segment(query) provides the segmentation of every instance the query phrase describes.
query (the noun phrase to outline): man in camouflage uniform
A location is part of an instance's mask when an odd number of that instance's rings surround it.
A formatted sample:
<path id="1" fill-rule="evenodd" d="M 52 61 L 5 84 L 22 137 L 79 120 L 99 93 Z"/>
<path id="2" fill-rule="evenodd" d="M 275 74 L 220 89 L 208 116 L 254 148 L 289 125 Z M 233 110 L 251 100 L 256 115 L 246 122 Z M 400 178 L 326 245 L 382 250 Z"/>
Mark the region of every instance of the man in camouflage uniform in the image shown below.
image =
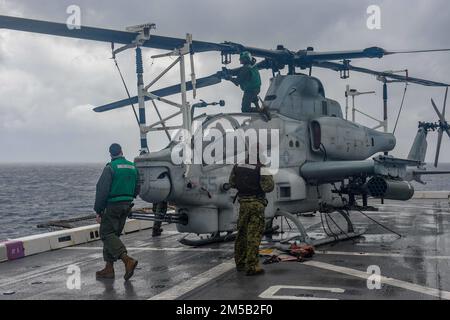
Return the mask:
<path id="1" fill-rule="evenodd" d="M 238 189 L 238 196 L 240 205 L 238 223 L 238 232 L 235 244 L 235 257 L 236 267 L 238 271 L 246 271 L 246 275 L 255 275 L 264 273 L 264 269 L 259 266 L 259 247 L 265 227 L 265 208 L 268 203 L 265 194 L 274 190 L 274 183 L 273 176 L 259 163 L 255 165 L 243 164 L 234 166 L 229 179 L 230 187 Z"/>
<path id="2" fill-rule="evenodd" d="M 114 262 L 121 258 L 125 266 L 125 273 L 124 278 L 127 282 L 133 275 L 138 261 L 128 256 L 126 247 L 119 238 L 124 228 L 128 216 L 132 207 L 132 202 L 139 193 L 139 175 L 134 163 L 125 159 L 123 155 L 121 146 L 113 143 L 109 149 L 111 157 L 111 162 L 106 165 L 98 182 L 96 188 L 96 195 L 94 209 L 97 214 L 97 221 L 100 225 L 100 237 L 104 244 L 103 253 L 103 257 L 106 264 L 105 268 L 95 273 L 98 279 L 115 279 Z"/>
<path id="3" fill-rule="evenodd" d="M 167 212 L 168 203 L 166 202 L 159 202 L 161 203 L 157 203 L 153 204 L 153 211 L 157 217 L 158 217 L 162 218 Z M 160 221 L 155 221 L 153 225 L 152 237 L 157 237 L 161 235 L 163 230 L 161 226 L 162 226 L 162 222 Z"/>

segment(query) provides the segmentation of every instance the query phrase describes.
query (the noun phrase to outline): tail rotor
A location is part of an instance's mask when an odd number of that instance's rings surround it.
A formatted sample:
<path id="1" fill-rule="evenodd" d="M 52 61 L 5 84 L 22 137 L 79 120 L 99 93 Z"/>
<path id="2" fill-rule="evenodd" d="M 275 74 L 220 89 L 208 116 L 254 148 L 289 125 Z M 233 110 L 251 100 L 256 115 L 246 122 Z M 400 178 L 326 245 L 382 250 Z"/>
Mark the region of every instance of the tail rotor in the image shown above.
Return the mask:
<path id="1" fill-rule="evenodd" d="M 436 126 L 438 130 L 438 137 L 435 157 L 434 166 L 437 167 L 439 159 L 440 152 L 442 141 L 443 133 L 445 132 L 450 139 L 450 127 L 445 118 L 446 107 L 446 103 L 448 91 L 448 87 L 446 87 L 446 88 L 442 112 L 439 111 L 433 99 L 431 99 L 431 102 L 433 107 L 439 118 L 439 122 Z"/>

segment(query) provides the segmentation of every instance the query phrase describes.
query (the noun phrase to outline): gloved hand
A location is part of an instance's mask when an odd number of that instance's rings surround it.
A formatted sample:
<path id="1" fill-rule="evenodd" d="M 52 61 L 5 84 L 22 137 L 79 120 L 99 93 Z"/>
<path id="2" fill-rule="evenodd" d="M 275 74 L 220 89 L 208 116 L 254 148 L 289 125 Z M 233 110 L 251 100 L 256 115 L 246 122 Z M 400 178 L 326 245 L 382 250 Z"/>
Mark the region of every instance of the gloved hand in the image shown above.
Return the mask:
<path id="1" fill-rule="evenodd" d="M 237 78 L 231 78 L 230 76 L 230 81 L 232 82 L 237 86 L 239 86 L 239 82 L 238 82 Z"/>

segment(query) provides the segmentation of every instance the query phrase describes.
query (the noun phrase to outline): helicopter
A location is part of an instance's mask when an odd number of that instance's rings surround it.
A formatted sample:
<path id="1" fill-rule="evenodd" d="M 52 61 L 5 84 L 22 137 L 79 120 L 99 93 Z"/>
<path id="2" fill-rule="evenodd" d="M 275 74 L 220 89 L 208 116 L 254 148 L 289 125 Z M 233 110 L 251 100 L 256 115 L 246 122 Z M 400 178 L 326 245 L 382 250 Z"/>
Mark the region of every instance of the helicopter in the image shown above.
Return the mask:
<path id="1" fill-rule="evenodd" d="M 353 66 L 351 60 L 383 57 L 389 55 L 441 51 L 450 51 L 445 49 L 402 51 L 389 51 L 375 46 L 360 50 L 319 52 L 310 47 L 304 50 L 292 51 L 279 44 L 275 49 L 255 48 L 232 42 L 215 43 L 193 40 L 189 33 L 185 39 L 153 35 L 154 24 L 150 23 L 129 27 L 126 32 L 91 27 L 69 28 L 66 24 L 4 16 L 0 16 L 0 28 L 111 43 L 112 58 L 129 49 L 135 49 L 137 85 L 137 96 L 132 97 L 124 82 L 128 98 L 96 107 L 94 112 L 104 112 L 132 105 L 140 130 L 140 153 L 134 160 L 141 177 L 140 198 L 149 203 L 169 202 L 176 210 L 162 216 L 134 211 L 131 218 L 175 223 L 179 233 L 199 235 L 198 239 L 181 239 L 182 244 L 194 246 L 233 239 L 239 207 L 235 204 L 236 191 L 229 188 L 228 179 L 235 160 L 242 159 L 252 146 L 264 145 L 260 151 L 274 175 L 275 190 L 267 195 L 268 203 L 265 213 L 268 230 L 273 229 L 273 221 L 279 218 L 291 221 L 298 232 L 284 243 L 293 240 L 316 245 L 357 237 L 363 234 L 365 230 L 357 230 L 351 220 L 349 210 L 367 207 L 367 198 L 400 200 L 405 201 L 412 198 L 414 191 L 411 180 L 421 181 L 419 176 L 435 173 L 424 171 L 427 131 L 434 129 L 449 133 L 445 118 L 445 101 L 443 112 L 438 112 L 440 125 L 421 125 L 407 159 L 396 158 L 388 154 L 396 145 L 396 137 L 391 133 L 378 131 L 344 119 L 340 103 L 326 96 L 322 82 L 312 75 L 313 68 L 323 68 L 339 72 L 341 79 L 350 77 L 350 71 L 374 75 L 383 80 L 383 95 L 385 119 L 387 119 L 387 82 L 400 81 L 427 86 L 448 88 L 449 84 Z M 213 51 L 220 53 L 222 65 L 226 66 L 231 63 L 233 55 L 246 51 L 259 60 L 256 65 L 259 69 L 273 72 L 269 88 L 262 102 L 267 112 L 203 114 L 195 116 L 195 109 L 204 108 L 211 104 L 204 102 L 190 106 L 187 94 L 191 90 L 195 99 L 198 89 L 216 85 L 229 78 L 236 71 L 225 68 L 207 77 L 197 78 L 195 73 L 194 54 Z M 315 239 L 310 237 L 302 221 L 302 213 L 319 212 L 334 222 L 339 230 L 327 238 Z M 152 58 L 171 57 L 176 59 L 146 86 L 143 79 L 144 69 L 142 51 L 145 47 L 168 51 Z M 180 69 L 180 84 L 151 91 L 153 86 L 176 64 Z M 148 133 L 165 131 L 171 141 L 163 150 L 149 151 L 147 139 Z M 153 103 L 159 119 L 148 125 L 146 115 L 146 101 Z M 177 110 L 163 119 L 156 104 L 161 102 Z M 169 125 L 167 121 L 182 116 L 182 125 Z M 337 213 L 345 224 L 340 227 L 330 215 Z M 181 104 L 166 97 L 181 93 Z M 186 57 L 190 58 L 190 82 L 186 74 Z M 261 140 L 250 141 L 252 131 Z M 213 161 L 204 158 L 206 149 Z M 362 207 L 356 202 L 360 197 L 364 203 Z M 231 134 L 232 147 L 226 141 Z M 201 150 L 199 156 L 195 157 L 197 148 Z M 214 103 L 224 107 L 224 101 Z M 138 113 L 133 104 L 138 104 Z M 309 69 L 309 73 L 298 72 Z M 287 68 L 287 74 L 280 72 Z"/>

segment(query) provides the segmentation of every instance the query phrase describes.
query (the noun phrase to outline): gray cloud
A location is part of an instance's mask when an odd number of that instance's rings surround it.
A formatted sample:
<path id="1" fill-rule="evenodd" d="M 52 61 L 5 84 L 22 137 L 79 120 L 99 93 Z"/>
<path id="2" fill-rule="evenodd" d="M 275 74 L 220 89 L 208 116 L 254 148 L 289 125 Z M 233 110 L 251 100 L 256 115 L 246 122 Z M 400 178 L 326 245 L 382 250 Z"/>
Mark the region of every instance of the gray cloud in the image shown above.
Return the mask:
<path id="1" fill-rule="evenodd" d="M 447 32 L 450 28 L 450 4 L 446 0 L 426 1 L 325 1 L 226 1 L 112 1 L 0 0 L 0 14 L 64 22 L 67 18 L 66 7 L 74 3 L 82 7 L 82 24 L 122 30 L 127 26 L 150 21 L 158 24 L 157 34 L 183 37 L 186 32 L 192 33 L 196 39 L 219 42 L 228 40 L 265 48 L 273 48 L 280 43 L 291 49 L 302 49 L 312 45 L 317 51 L 355 49 L 375 45 L 391 49 L 417 49 L 450 47 L 450 41 Z M 125 93 L 110 57 L 109 45 L 98 43 L 0 30 L 0 161 L 105 161 L 107 144 L 115 140 L 124 144 L 130 158 L 138 151 L 138 130 L 130 108 L 98 115 L 90 110 L 93 106 L 124 98 Z M 430 96 L 442 106 L 443 90 L 410 85 L 403 114 L 396 133 L 398 144 L 395 155 L 406 156 L 416 131 L 417 121 L 435 121 L 436 117 L 431 108 Z M 381 70 L 409 68 L 411 75 L 441 81 L 450 81 L 449 53 L 390 56 L 380 60 L 354 61 L 354 64 Z M 346 83 L 360 90 L 377 90 L 377 96 L 364 96 L 357 99 L 358 106 L 366 112 L 381 118 L 381 84 L 372 77 L 353 73 L 349 80 L 340 80 L 336 73 L 318 69 L 312 71 L 325 85 L 327 96 L 338 101 L 344 106 L 344 92 Z M 214 88 L 201 89 L 199 97 L 206 100 L 226 99 L 229 111 L 239 111 L 241 92 L 232 84 L 224 83 Z M 213 73 L 221 68 L 218 53 L 196 54 L 197 74 L 201 76 Z M 373 31 L 366 29 L 366 7 L 371 4 L 380 4 L 382 11 L 382 30 Z M 403 91 L 403 84 L 389 85 L 389 112 L 392 126 L 397 113 Z M 130 88 L 135 92 L 134 65 L 131 52 L 120 55 L 119 59 Z M 155 61 L 152 66 L 150 56 L 157 51 L 146 50 L 145 57 L 148 80 L 171 61 L 168 59 Z M 445 138 L 441 155 L 441 161 L 450 162 L 450 142 Z M 156 149 L 164 144 L 164 135 L 149 136 L 151 146 Z M 160 85 L 174 84 L 179 80 L 176 69 Z M 428 161 L 433 158 L 436 136 L 430 135 Z M 265 90 L 270 76 L 269 72 L 264 72 Z M 156 120 L 156 116 L 149 106 L 148 117 Z M 363 124 L 374 125 L 371 121 L 358 117 Z M 168 107 L 164 107 L 163 114 L 169 112 Z"/>

